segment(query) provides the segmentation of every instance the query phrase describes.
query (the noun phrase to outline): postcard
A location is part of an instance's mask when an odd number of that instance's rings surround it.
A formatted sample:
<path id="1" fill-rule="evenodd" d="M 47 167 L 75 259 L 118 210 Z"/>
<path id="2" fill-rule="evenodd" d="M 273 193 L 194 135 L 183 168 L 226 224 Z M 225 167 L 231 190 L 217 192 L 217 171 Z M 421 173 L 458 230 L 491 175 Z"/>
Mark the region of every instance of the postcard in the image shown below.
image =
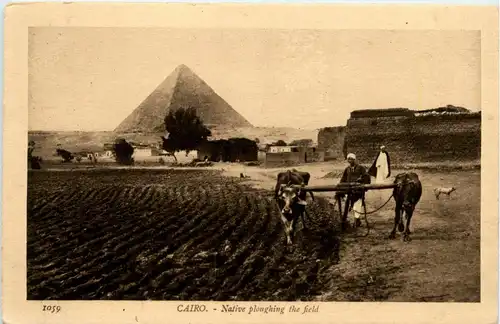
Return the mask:
<path id="1" fill-rule="evenodd" d="M 7 323 L 387 323 L 495 323 L 498 314 L 498 8 L 485 6 L 290 4 L 251 4 L 13 3 L 6 8 L 5 27 L 3 206 L 3 320 Z"/>

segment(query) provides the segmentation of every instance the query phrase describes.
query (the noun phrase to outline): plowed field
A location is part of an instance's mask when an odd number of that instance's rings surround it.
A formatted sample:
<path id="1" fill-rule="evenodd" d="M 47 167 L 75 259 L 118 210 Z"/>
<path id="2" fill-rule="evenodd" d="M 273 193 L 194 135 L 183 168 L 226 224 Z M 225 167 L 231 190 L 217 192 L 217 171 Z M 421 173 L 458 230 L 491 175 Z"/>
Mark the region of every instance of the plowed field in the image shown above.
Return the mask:
<path id="1" fill-rule="evenodd" d="M 326 200 L 320 199 L 310 205 L 307 231 L 297 224 L 296 247 L 289 254 L 284 247 L 285 238 L 282 225 L 270 191 L 250 189 L 237 179 L 228 178 L 212 171 L 164 170 L 160 171 L 122 170 L 95 171 L 33 172 L 29 174 L 28 193 L 28 210 L 27 275 L 28 299 L 88 300 L 93 299 L 170 300 L 310 300 L 321 293 L 326 284 L 326 271 L 339 260 L 338 220 Z"/>
<path id="2" fill-rule="evenodd" d="M 308 205 L 307 231 L 298 223 L 293 253 L 286 251 L 283 227 L 269 189 L 274 185 L 275 172 L 260 175 L 261 169 L 247 169 L 251 182 L 221 174 L 214 170 L 104 169 L 72 171 L 35 171 L 29 173 L 28 191 L 27 248 L 27 299 L 92 300 L 96 299 L 131 300 L 276 300 L 367 301 L 480 302 L 480 182 L 480 171 L 455 171 L 445 172 L 417 171 L 423 185 L 423 195 L 412 220 L 412 242 L 407 244 L 386 238 L 393 225 L 394 201 L 369 216 L 371 231 L 367 237 L 359 237 L 367 232 L 339 234 L 338 216 L 327 201 L 316 195 L 317 201 Z M 367 210 L 374 210 L 383 204 L 391 192 L 367 192 Z M 453 195 L 436 200 L 432 189 L 444 185 L 458 187 Z M 316 176 L 313 184 L 337 183 L 336 179 L 322 179 Z"/>

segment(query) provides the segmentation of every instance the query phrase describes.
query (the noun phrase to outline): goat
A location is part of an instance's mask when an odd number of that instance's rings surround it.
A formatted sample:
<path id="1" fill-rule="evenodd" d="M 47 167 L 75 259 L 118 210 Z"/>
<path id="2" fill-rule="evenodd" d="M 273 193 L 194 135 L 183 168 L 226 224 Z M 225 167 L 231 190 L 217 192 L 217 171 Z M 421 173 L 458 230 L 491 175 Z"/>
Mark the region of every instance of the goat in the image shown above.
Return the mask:
<path id="1" fill-rule="evenodd" d="M 456 189 L 455 187 L 451 187 L 445 188 L 442 187 L 438 188 L 434 188 L 434 193 L 435 195 L 437 200 L 439 200 L 439 196 L 442 194 L 446 194 L 449 197 L 452 192 L 456 191 Z"/>

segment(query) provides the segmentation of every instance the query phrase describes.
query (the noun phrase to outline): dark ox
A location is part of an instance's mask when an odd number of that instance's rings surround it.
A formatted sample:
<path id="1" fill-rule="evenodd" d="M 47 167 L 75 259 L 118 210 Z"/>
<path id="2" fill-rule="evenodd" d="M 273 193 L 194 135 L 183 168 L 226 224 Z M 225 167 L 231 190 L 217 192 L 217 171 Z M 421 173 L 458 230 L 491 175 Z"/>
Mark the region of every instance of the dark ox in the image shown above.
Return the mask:
<path id="1" fill-rule="evenodd" d="M 62 149 L 56 149 L 56 154 L 62 158 L 63 160 L 63 162 L 70 162 L 75 158 L 73 154 L 70 152 L 66 150 Z"/>
<path id="2" fill-rule="evenodd" d="M 293 187 L 293 185 L 304 186 L 309 184 L 310 174 L 306 172 L 301 172 L 294 169 L 279 173 L 277 177 L 277 181 L 275 189 L 275 198 L 279 208 L 282 221 L 284 225 L 287 242 L 288 246 L 292 244 L 292 238 L 296 221 L 300 215 L 305 229 L 306 227 L 304 218 L 305 210 L 305 205 L 301 203 L 306 201 L 306 191 L 299 188 Z M 314 201 L 314 195 L 310 192 L 311 197 Z"/>
<path id="3" fill-rule="evenodd" d="M 413 213 L 422 195 L 422 186 L 417 174 L 412 172 L 406 173 L 398 174 L 393 182 L 398 186 L 393 189 L 393 196 L 396 203 L 395 212 L 394 226 L 389 236 L 390 239 L 395 239 L 396 229 L 397 228 L 399 232 L 403 232 L 402 241 L 410 241 L 410 224 Z"/>

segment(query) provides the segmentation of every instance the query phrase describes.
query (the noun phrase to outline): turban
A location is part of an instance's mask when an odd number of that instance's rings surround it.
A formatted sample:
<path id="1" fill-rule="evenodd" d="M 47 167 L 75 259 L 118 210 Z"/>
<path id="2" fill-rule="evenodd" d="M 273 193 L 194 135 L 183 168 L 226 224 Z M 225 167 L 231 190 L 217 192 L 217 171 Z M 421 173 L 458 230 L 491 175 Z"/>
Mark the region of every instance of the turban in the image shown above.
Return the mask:
<path id="1" fill-rule="evenodd" d="M 350 152 L 347 156 L 347 159 L 351 158 L 355 160 L 356 158 L 355 154 L 351 153 Z"/>
<path id="2" fill-rule="evenodd" d="M 382 145 L 380 148 L 382 150 L 384 150 L 386 147 Z"/>

